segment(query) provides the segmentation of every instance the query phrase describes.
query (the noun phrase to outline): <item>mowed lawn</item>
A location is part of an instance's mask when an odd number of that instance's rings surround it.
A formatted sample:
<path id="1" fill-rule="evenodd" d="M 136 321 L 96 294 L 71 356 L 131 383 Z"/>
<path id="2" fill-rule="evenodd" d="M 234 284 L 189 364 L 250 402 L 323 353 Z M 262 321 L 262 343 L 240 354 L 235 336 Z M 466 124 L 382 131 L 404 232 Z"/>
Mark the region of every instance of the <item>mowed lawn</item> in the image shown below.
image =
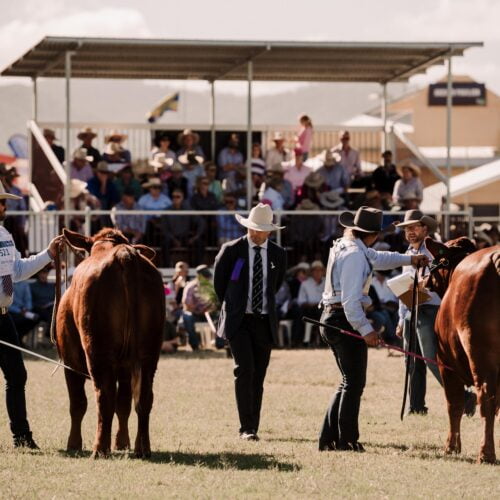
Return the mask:
<path id="1" fill-rule="evenodd" d="M 447 457 L 442 452 L 447 429 L 445 400 L 441 388 L 429 377 L 427 404 L 430 410 L 428 416 L 409 416 L 402 423 L 399 418 L 404 373 L 402 357 L 388 356 L 386 351 L 370 350 L 368 380 L 361 408 L 361 441 L 365 443 L 366 453 L 338 452 L 318 453 L 317 436 L 329 398 L 340 379 L 331 354 L 327 349 L 293 351 L 273 351 L 264 397 L 260 442 L 241 442 L 237 436 L 238 424 L 233 392 L 232 361 L 221 352 L 183 353 L 161 359 L 155 383 L 155 399 L 151 424 L 152 459 L 143 461 L 131 458 L 128 453 L 116 452 L 108 459 L 89 459 L 95 428 L 95 402 L 88 386 L 89 410 L 84 422 L 84 453 L 76 458 L 64 452 L 69 428 L 68 400 L 62 370 L 51 377 L 52 366 L 44 362 L 28 360 L 28 407 L 35 438 L 43 450 L 35 453 L 13 451 L 3 401 L 0 410 L 0 498 L 7 498 L 238 498 L 387 497 L 500 498 L 500 466 L 475 464 L 481 433 L 481 421 L 478 415 L 463 420 L 463 455 Z M 134 413 L 131 419 L 132 440 L 135 436 L 136 418 Z"/>

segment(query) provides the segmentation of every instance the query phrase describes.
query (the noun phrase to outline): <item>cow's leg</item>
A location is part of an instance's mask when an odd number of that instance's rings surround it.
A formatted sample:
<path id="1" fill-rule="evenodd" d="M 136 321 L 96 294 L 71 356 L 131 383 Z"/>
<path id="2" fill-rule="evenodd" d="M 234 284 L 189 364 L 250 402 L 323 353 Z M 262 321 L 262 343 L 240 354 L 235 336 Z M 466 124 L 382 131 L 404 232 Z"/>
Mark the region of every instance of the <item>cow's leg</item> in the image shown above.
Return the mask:
<path id="1" fill-rule="evenodd" d="M 455 375 L 453 371 L 440 367 L 441 374 L 446 397 L 450 427 L 445 449 L 445 453 L 461 453 L 460 424 L 464 409 L 464 391 L 462 381 Z"/>
<path id="2" fill-rule="evenodd" d="M 151 457 L 149 431 L 149 417 L 153 402 L 153 394 L 152 387 L 154 374 L 154 370 L 151 366 L 147 366 L 147 363 L 143 363 L 141 369 L 134 372 L 133 377 L 133 391 L 136 411 L 138 419 L 138 427 L 134 450 L 136 457 L 141 458 Z"/>
<path id="3" fill-rule="evenodd" d="M 112 422 L 115 411 L 116 393 L 116 378 L 111 368 L 109 368 L 105 371 L 91 368 L 92 377 L 94 381 L 94 385 L 96 394 L 97 416 L 97 429 L 96 436 L 93 448 L 93 459 L 100 456 L 107 457 L 110 452 L 111 446 L 111 434 Z M 109 367 L 107 360 L 101 364 Z"/>
<path id="4" fill-rule="evenodd" d="M 132 392 L 130 371 L 124 369 L 119 372 L 118 377 L 118 386 L 116 402 L 116 412 L 118 419 L 118 429 L 115 441 L 115 449 L 118 450 L 130 449 L 130 441 L 128 427 L 128 420 L 130 415 L 131 409 Z"/>
<path id="5" fill-rule="evenodd" d="M 478 462 L 495 463 L 496 459 L 495 451 L 494 434 L 495 415 L 497 406 L 496 393 L 497 395 L 497 384 L 498 374 L 493 371 L 489 375 L 482 380 L 479 380 L 476 386 L 480 408 L 480 412 L 483 422 L 483 438 L 481 444 Z"/>
<path id="6" fill-rule="evenodd" d="M 84 387 L 86 378 L 69 370 L 65 370 L 65 377 L 69 395 L 70 403 L 71 428 L 67 444 L 67 451 L 78 451 L 82 450 L 82 444 L 81 423 L 87 409 L 87 399 Z"/>

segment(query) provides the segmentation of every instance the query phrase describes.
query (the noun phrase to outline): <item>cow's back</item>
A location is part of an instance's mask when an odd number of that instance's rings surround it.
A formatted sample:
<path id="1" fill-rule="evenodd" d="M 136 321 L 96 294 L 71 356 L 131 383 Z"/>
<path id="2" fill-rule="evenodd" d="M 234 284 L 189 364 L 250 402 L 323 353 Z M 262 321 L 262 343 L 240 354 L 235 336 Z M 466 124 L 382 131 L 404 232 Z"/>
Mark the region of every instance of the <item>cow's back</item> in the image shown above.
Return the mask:
<path id="1" fill-rule="evenodd" d="M 466 384 L 472 385 L 474 365 L 494 362 L 500 358 L 500 312 L 499 308 L 500 286 L 500 277 L 498 271 L 498 263 L 500 259 L 500 252 L 498 246 L 475 252 L 464 259 L 454 270 L 448 289 L 443 298 L 436 320 L 436 330 L 439 340 L 439 351 L 440 359 L 457 371 Z"/>

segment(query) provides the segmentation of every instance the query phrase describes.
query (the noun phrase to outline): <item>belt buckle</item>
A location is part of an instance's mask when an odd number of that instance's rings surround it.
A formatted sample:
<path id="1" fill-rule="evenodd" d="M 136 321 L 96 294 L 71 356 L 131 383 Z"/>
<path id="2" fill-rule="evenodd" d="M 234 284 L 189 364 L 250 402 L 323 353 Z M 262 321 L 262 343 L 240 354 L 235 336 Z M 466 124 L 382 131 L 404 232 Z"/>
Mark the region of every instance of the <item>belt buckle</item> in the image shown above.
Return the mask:
<path id="1" fill-rule="evenodd" d="M 6 307 L 1 307 L 0 310 L 0 314 L 2 315 L 6 315 L 8 311 L 8 308 Z"/>

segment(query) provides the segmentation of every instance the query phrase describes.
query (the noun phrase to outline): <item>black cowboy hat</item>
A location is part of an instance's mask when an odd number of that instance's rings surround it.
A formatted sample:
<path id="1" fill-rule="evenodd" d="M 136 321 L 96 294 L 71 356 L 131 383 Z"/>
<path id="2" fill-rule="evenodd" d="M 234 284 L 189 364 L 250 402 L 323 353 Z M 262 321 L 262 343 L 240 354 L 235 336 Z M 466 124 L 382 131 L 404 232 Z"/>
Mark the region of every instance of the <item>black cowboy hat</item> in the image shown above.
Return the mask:
<path id="1" fill-rule="evenodd" d="M 376 233 L 382 231 L 382 222 L 383 214 L 381 210 L 380 210 L 365 206 L 361 206 L 354 215 L 352 212 L 347 211 L 340 214 L 339 219 L 340 224 L 345 227 L 351 229 L 367 233 Z"/>

